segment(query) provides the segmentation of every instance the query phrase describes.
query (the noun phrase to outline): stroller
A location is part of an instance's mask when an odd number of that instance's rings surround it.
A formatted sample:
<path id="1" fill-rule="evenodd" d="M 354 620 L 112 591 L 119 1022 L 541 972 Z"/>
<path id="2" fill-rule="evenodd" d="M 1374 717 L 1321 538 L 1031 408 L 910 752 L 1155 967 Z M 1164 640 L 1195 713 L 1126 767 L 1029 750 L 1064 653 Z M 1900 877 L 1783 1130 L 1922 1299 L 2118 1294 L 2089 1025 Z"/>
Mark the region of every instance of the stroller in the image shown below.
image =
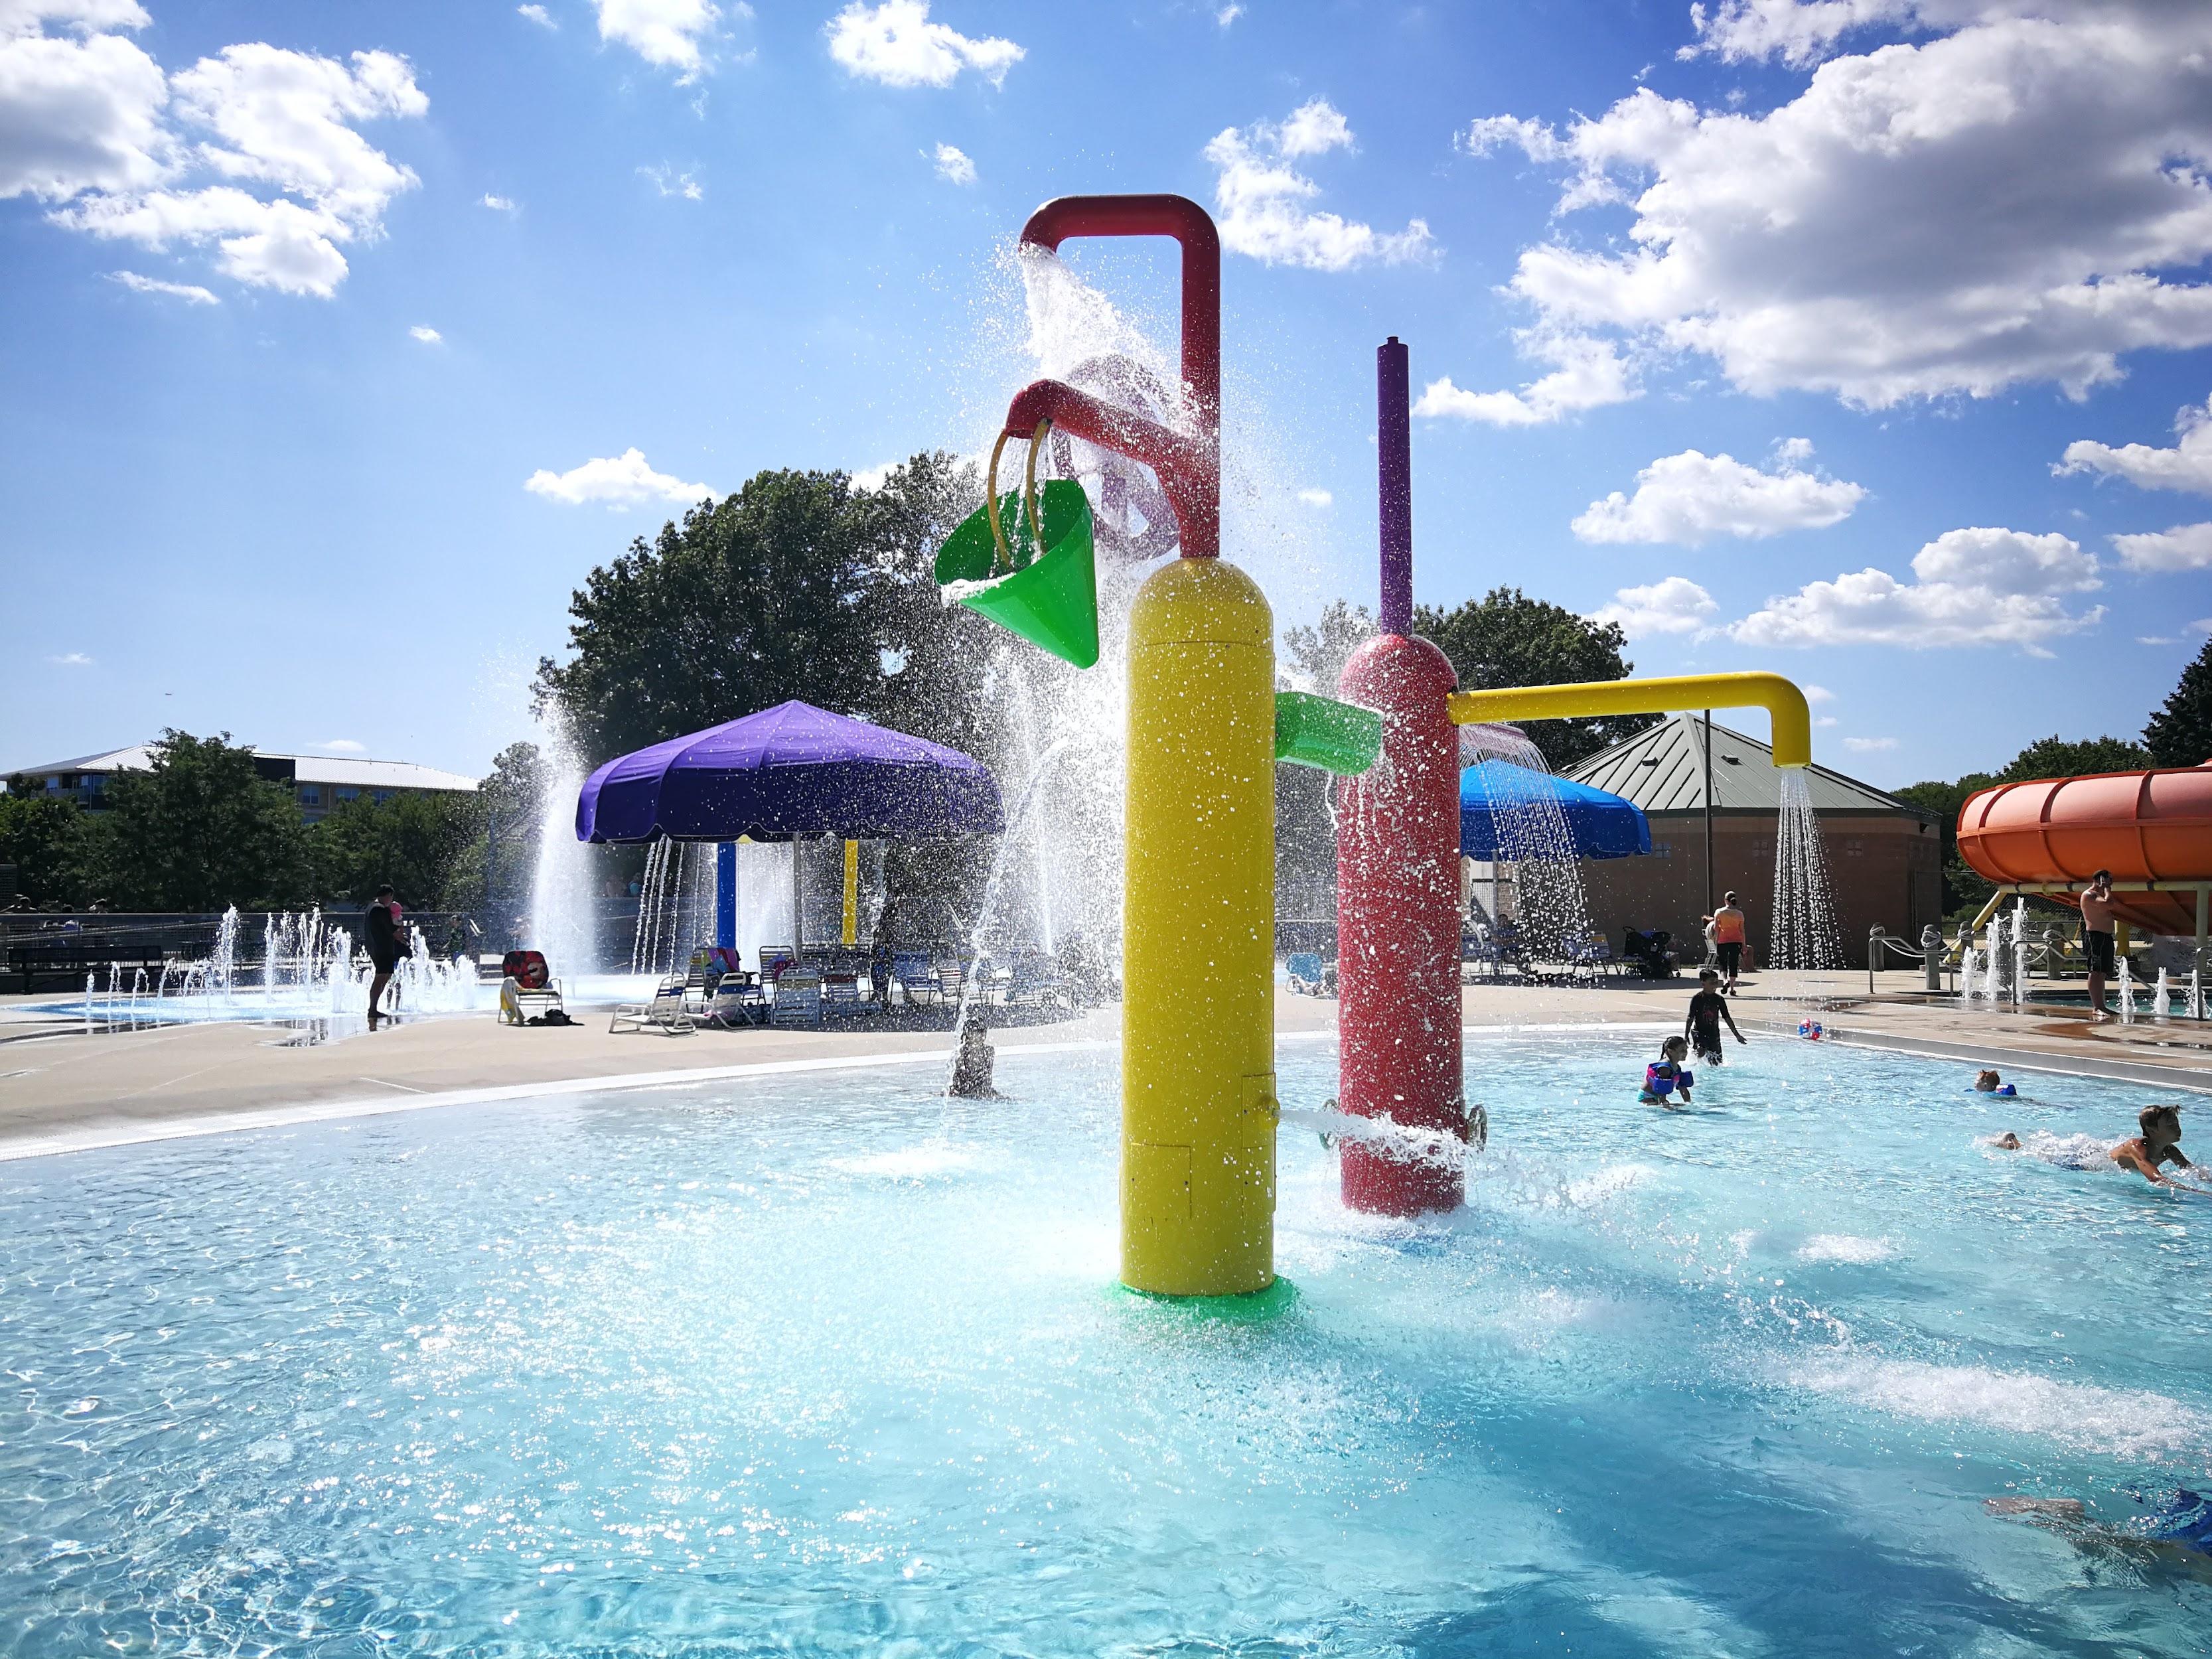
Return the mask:
<path id="1" fill-rule="evenodd" d="M 1676 975 L 1677 955 L 1670 949 L 1671 933 L 1664 929 L 1643 930 L 1624 929 L 1624 945 L 1620 955 L 1642 977 L 1654 979 L 1671 978 Z"/>

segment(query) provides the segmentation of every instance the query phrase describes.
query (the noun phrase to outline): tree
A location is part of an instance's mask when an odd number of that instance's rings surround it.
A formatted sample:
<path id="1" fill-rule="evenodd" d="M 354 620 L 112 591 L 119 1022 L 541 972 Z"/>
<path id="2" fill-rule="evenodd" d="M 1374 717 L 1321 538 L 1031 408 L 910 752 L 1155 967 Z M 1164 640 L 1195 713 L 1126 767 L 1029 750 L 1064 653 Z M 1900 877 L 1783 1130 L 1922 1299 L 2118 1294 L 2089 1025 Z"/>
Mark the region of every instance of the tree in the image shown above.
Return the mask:
<path id="1" fill-rule="evenodd" d="M 1414 629 L 1442 647 L 1458 673 L 1462 689 L 1478 690 L 1626 678 L 1633 666 L 1622 654 L 1626 637 L 1618 623 L 1596 622 L 1559 605 L 1528 598 L 1517 588 L 1501 587 L 1448 611 L 1424 606 L 1415 609 Z M 1658 717 L 1640 715 L 1519 723 L 1556 771 L 1565 772 L 1583 759 L 1651 726 Z"/>
<path id="2" fill-rule="evenodd" d="M 1329 601 L 1315 625 L 1291 627 L 1283 635 L 1287 667 L 1279 666 L 1279 677 L 1285 688 L 1335 696 L 1344 665 L 1359 646 L 1376 634 L 1376 618 L 1363 606 L 1354 606 L 1341 599 Z"/>
<path id="3" fill-rule="evenodd" d="M 74 799 L 52 798 L 27 787 L 29 780 L 0 796 L 0 863 L 15 865 L 17 889 L 24 896 L 39 902 L 79 902 L 83 897 L 84 815 Z"/>
<path id="4" fill-rule="evenodd" d="M 2175 690 L 2151 716 L 2144 732 L 2144 741 L 2154 765 L 2170 767 L 2194 767 L 2212 760 L 2212 638 L 2209 638 L 2193 661 L 2185 669 Z"/>
<path id="5" fill-rule="evenodd" d="M 2148 750 L 2129 740 L 2106 736 L 2076 741 L 2063 739 L 2055 734 L 2027 745 L 1997 775 L 1997 782 L 2014 782 L 2140 769 L 2154 764 Z"/>
<path id="6" fill-rule="evenodd" d="M 592 762 L 797 697 L 841 712 L 880 719 L 927 736 L 973 724 L 978 663 L 984 654 L 981 618 L 940 606 L 930 564 L 939 543 L 980 499 L 971 467 L 936 453 L 915 457 L 874 490 L 857 490 L 843 472 L 764 471 L 721 501 L 706 501 L 589 576 L 572 597 L 569 660 L 542 659 L 536 685 L 541 702 L 557 707 L 582 755 Z"/>
<path id="7" fill-rule="evenodd" d="M 1948 917 L 1963 909 L 1978 909 L 1994 890 L 1993 884 L 1966 864 L 1958 851 L 1956 833 L 1960 811 L 1969 798 L 2002 781 L 1990 774 L 1971 773 L 1954 781 L 1929 781 L 1916 783 L 1891 792 L 1899 799 L 1937 814 L 1943 875 L 1943 910 Z"/>
<path id="8" fill-rule="evenodd" d="M 1279 912 L 1286 921 L 1318 921 L 1334 916 L 1336 842 L 1330 805 L 1331 775 L 1305 767 L 1279 765 L 1276 769 L 1275 865 Z M 1277 676 L 1281 688 L 1336 696 L 1343 668 L 1351 655 L 1377 630 L 1374 617 L 1365 609 L 1337 599 L 1328 603 L 1316 623 L 1285 629 Z"/>
<path id="9" fill-rule="evenodd" d="M 477 797 L 456 793 L 407 791 L 380 803 L 365 798 L 343 803 L 327 815 L 311 832 L 319 897 L 366 902 L 380 885 L 389 882 L 409 908 L 466 908 L 474 907 L 479 895 L 457 877 L 466 853 L 480 842 L 483 816 Z"/>
<path id="10" fill-rule="evenodd" d="M 289 789 L 258 776 L 251 749 L 230 744 L 228 732 L 203 739 L 172 728 L 153 745 L 151 769 L 116 772 L 106 788 L 106 811 L 86 816 L 86 886 L 122 910 L 214 912 L 234 904 L 243 908 L 277 908 L 307 902 L 313 885 L 308 834 Z"/>

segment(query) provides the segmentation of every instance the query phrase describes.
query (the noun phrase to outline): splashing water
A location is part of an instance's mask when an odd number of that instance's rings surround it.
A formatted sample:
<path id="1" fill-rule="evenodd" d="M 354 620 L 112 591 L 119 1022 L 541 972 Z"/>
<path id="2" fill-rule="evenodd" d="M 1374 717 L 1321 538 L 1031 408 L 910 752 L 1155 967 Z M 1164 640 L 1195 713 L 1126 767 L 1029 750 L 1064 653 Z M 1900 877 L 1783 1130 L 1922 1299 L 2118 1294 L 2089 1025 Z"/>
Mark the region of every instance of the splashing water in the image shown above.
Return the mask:
<path id="1" fill-rule="evenodd" d="M 543 753 L 545 766 L 530 901 L 531 938 L 516 941 L 520 947 L 539 949 L 549 957 L 555 972 L 574 979 L 599 970 L 599 954 L 592 848 L 576 837 L 576 804 L 587 773 L 564 730 L 556 725 L 550 730 Z"/>
<path id="2" fill-rule="evenodd" d="M 1536 745 L 1517 727 L 1493 724 L 1473 724 L 1459 728 L 1462 766 L 1496 760 L 1506 764 L 1486 767 L 1498 863 L 1511 866 L 1516 923 L 1523 943 L 1537 956 L 1562 959 L 1589 939 L 1591 927 L 1580 876 L 1579 855 L 1552 769 Z"/>
<path id="3" fill-rule="evenodd" d="M 1782 768 L 1769 964 L 1783 971 L 1829 969 L 1841 965 L 1842 951 L 1816 814 L 1811 804 L 1808 773 L 1804 768 Z"/>
<path id="4" fill-rule="evenodd" d="M 104 992 L 88 975 L 82 1011 L 88 1027 L 207 1021 L 366 1016 L 374 970 L 364 953 L 356 953 L 350 931 L 327 920 L 320 910 L 266 915 L 262 932 L 263 957 L 257 967 L 240 956 L 240 915 L 232 906 L 219 921 L 214 948 L 204 960 L 166 964 L 154 982 L 140 969 L 126 988 L 118 965 L 112 964 Z M 465 1012 L 481 1006 L 474 965 L 465 958 L 437 960 L 419 926 L 406 925 L 411 953 L 401 959 L 392 979 L 397 1007 L 404 1013 Z"/>

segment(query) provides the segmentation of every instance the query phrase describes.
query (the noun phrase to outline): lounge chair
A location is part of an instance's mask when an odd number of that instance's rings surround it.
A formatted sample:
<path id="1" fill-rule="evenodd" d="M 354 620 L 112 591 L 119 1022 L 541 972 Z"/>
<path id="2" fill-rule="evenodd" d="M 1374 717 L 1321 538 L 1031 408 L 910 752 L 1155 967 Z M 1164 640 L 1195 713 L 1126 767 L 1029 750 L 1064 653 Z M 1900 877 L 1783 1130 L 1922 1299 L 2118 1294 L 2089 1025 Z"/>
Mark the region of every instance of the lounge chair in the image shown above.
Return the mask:
<path id="1" fill-rule="evenodd" d="M 820 976 L 823 1012 L 825 1015 L 854 1016 L 862 1012 L 862 1004 L 857 975 L 845 972 L 827 972 Z"/>
<path id="2" fill-rule="evenodd" d="M 936 970 L 943 1000 L 957 1006 L 963 995 L 967 966 L 955 957 L 941 957 L 936 960 Z"/>
<path id="3" fill-rule="evenodd" d="M 773 985 L 787 969 L 799 966 L 800 963 L 799 954 L 790 946 L 763 945 L 759 951 L 760 980 L 765 985 Z"/>
<path id="4" fill-rule="evenodd" d="M 779 975 L 775 983 L 774 999 L 769 1008 L 769 1024 L 778 1027 L 820 1025 L 823 1017 L 822 980 L 817 974 L 787 965 Z"/>
<path id="5" fill-rule="evenodd" d="M 1571 947 L 1568 955 L 1571 975 L 1577 979 L 1587 977 L 1593 981 L 1617 971 L 1621 965 L 1614 957 L 1608 941 L 1593 933 L 1577 945 Z"/>
<path id="6" fill-rule="evenodd" d="M 532 949 L 507 951 L 501 963 L 500 1017 L 502 1023 L 523 1025 L 533 1012 L 541 1018 L 548 1010 L 565 1011 L 561 982 L 551 975 L 544 954 Z"/>
<path id="7" fill-rule="evenodd" d="M 696 1030 L 696 1024 L 686 1005 L 685 976 L 670 975 L 657 986 L 649 1001 L 617 1005 L 609 1028 L 611 1033 L 625 1030 L 657 1030 L 666 1035 L 690 1034 Z"/>
<path id="8" fill-rule="evenodd" d="M 916 1005 L 924 995 L 933 1000 L 943 1000 L 944 988 L 934 969 L 929 951 L 893 950 L 890 963 L 890 981 L 900 988 L 907 1004 Z"/>
<path id="9" fill-rule="evenodd" d="M 700 1018 L 700 1023 L 726 1030 L 766 1024 L 769 1006 L 767 994 L 749 973 L 725 973 L 719 981 Z"/>

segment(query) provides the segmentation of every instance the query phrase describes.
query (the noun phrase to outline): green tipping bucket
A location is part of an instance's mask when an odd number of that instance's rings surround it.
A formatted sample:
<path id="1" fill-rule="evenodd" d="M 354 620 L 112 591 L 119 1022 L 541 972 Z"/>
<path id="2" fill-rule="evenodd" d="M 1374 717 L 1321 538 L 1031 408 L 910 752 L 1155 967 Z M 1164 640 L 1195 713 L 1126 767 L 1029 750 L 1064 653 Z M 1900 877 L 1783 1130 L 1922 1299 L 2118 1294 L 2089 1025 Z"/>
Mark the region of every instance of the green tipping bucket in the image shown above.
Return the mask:
<path id="1" fill-rule="evenodd" d="M 1052 480 L 1040 489 L 1044 550 L 1038 554 L 1017 492 L 1007 492 L 1000 504 L 1014 569 L 993 580 L 994 545 L 988 507 L 978 509 L 958 526 L 937 555 L 934 576 L 941 586 L 956 582 L 990 584 L 960 594 L 959 603 L 1080 669 L 1095 665 L 1099 654 L 1092 514 L 1082 485 L 1072 480 Z"/>
<path id="2" fill-rule="evenodd" d="M 1383 720 L 1379 712 L 1316 695 L 1298 692 L 1278 692 L 1275 700 L 1274 757 L 1277 761 L 1348 775 L 1363 773 L 1374 764 L 1381 751 Z"/>

